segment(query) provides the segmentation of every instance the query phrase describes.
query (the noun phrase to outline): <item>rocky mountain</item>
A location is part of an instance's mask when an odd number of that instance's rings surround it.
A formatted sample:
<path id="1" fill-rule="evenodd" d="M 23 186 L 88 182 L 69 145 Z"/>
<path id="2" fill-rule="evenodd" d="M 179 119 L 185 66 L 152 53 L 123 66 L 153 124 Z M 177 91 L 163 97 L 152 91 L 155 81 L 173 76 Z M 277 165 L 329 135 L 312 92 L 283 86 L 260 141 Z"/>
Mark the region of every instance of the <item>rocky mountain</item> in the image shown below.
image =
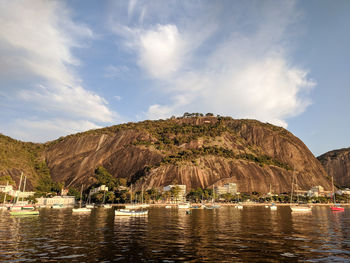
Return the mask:
<path id="1" fill-rule="evenodd" d="M 113 176 L 126 179 L 138 188 L 160 187 L 171 184 L 186 184 L 187 188 L 208 187 L 215 185 L 222 185 L 229 182 L 237 183 L 238 191 L 243 192 L 257 191 L 263 193 L 268 193 L 271 186 L 272 191 L 277 193 L 290 192 L 293 172 L 295 174 L 300 189 L 306 190 L 316 185 L 322 185 L 326 189 L 330 189 L 330 182 L 323 167 L 308 149 L 304 143 L 285 129 L 269 124 L 265 124 L 255 120 L 238 120 L 227 117 L 199 116 L 187 115 L 186 117 L 163 120 L 123 124 L 62 137 L 54 141 L 39 145 L 33 144 L 36 148 L 35 155 L 32 159 L 32 163 L 41 169 L 31 168 L 29 162 L 26 170 L 32 172 L 32 186 L 37 183 L 38 178 L 45 178 L 45 166 L 49 169 L 52 180 L 56 182 L 63 182 L 67 186 L 91 185 L 96 181 L 94 172 L 97 167 L 102 166 L 108 170 Z M 13 162 L 1 167 L 0 174 L 11 174 L 12 169 L 22 170 L 26 168 Z M 40 170 L 41 176 L 34 173 Z M 14 180 L 18 181 L 16 175 Z"/>
<path id="2" fill-rule="evenodd" d="M 324 167 L 329 176 L 333 176 L 336 185 L 342 187 L 350 187 L 350 148 L 341 149 L 330 151 L 318 157 L 318 159 Z"/>

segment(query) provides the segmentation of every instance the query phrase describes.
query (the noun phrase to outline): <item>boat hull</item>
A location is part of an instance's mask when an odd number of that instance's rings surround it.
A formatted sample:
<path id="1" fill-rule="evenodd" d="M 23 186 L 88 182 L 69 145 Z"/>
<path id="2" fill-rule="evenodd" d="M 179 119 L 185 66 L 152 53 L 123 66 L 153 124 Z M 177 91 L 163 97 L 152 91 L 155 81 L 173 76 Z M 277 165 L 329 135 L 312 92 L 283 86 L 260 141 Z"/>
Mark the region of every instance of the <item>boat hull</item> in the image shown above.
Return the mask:
<path id="1" fill-rule="evenodd" d="M 148 210 L 144 211 L 137 211 L 125 209 L 121 209 L 119 210 L 115 210 L 115 215 L 118 216 L 130 216 L 134 217 L 143 216 L 147 216 L 148 214 Z"/>
<path id="2" fill-rule="evenodd" d="M 304 207 L 294 206 L 289 207 L 291 208 L 292 212 L 311 212 L 312 210 L 312 208 L 310 207 Z"/>
<path id="3" fill-rule="evenodd" d="M 74 213 L 87 213 L 91 212 L 91 209 L 87 208 L 73 208 L 72 211 Z"/>
<path id="4" fill-rule="evenodd" d="M 331 210 L 334 211 L 344 211 L 344 208 L 342 207 L 331 207 Z"/>
<path id="5" fill-rule="evenodd" d="M 12 211 L 11 210 L 10 215 L 16 216 L 31 215 L 39 215 L 39 211 L 31 210 L 21 210 L 19 211 Z"/>

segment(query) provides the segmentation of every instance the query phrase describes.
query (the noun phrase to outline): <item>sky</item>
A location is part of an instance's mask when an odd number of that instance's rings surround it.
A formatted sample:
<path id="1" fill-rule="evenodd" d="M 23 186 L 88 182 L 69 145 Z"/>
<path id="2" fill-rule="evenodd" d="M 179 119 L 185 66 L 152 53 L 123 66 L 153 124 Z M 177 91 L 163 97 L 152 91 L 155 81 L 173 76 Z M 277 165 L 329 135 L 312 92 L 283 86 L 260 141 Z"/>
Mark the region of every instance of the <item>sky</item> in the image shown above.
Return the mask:
<path id="1" fill-rule="evenodd" d="M 316 156 L 331 150 L 350 146 L 350 31 L 350 0 L 329 1 L 321 0 L 297 1 L 237 1 L 233 0 L 151 1 L 132 0 L 110 1 L 74 0 L 68 1 L 38 0 L 0 0 L 0 133 L 24 141 L 43 142 L 74 133 L 131 121 L 165 119 L 174 116 L 182 116 L 184 112 L 212 113 L 237 119 L 249 118 L 271 123 L 286 128 L 302 140 Z"/>

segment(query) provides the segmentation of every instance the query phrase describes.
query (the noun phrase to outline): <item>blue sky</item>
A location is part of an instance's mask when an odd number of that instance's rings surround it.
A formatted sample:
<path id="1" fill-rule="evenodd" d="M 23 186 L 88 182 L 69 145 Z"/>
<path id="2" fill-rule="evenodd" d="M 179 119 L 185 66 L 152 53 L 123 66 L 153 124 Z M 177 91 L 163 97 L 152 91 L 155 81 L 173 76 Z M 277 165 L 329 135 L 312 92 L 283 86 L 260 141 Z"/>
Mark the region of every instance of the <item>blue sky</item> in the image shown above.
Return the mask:
<path id="1" fill-rule="evenodd" d="M 0 133 L 25 141 L 43 142 L 76 132 L 132 121 L 167 118 L 173 115 L 179 116 L 186 112 L 210 112 L 235 118 L 251 118 L 285 127 L 302 140 L 316 156 L 335 148 L 350 147 L 349 129 L 350 97 L 350 33 L 350 1 L 344 1 L 208 1 L 100 1 L 74 0 L 70 1 L 18 0 L 8 1 L 0 0 Z"/>

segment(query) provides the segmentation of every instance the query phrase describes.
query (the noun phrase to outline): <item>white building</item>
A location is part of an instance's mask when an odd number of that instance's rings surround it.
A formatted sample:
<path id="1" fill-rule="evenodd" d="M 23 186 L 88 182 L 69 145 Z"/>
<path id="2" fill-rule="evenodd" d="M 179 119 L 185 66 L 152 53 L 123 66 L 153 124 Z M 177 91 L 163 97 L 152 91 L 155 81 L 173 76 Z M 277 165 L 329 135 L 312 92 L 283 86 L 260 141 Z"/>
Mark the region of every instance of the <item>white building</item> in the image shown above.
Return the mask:
<path id="1" fill-rule="evenodd" d="M 341 195 L 346 194 L 346 195 L 350 195 L 350 189 L 348 188 L 346 188 L 342 190 L 338 190 L 337 193 L 337 194 Z"/>
<path id="2" fill-rule="evenodd" d="M 89 193 L 89 196 L 93 195 L 100 192 L 101 191 L 109 192 L 108 191 L 108 187 L 105 186 L 107 185 L 102 185 L 96 188 L 91 189 Z"/>
<path id="3" fill-rule="evenodd" d="M 9 193 L 11 191 L 13 191 L 13 186 L 11 185 L 0 185 L 0 192 Z"/>
<path id="4" fill-rule="evenodd" d="M 319 186 L 315 186 L 310 189 L 307 193 L 308 196 L 311 197 L 318 197 L 323 196 L 325 195 L 324 188 L 322 186 L 318 185 Z"/>
<path id="5" fill-rule="evenodd" d="M 177 198 L 177 201 L 181 202 L 185 202 L 186 200 L 186 185 L 167 185 L 169 186 L 165 186 L 163 189 L 164 192 L 169 191 L 171 191 L 172 188 L 177 187 L 178 187 L 180 191 L 179 190 L 179 194 Z"/>
<path id="6" fill-rule="evenodd" d="M 214 188 L 215 194 L 216 196 L 220 196 L 220 195 L 229 193 L 233 195 L 237 194 L 237 187 L 236 183 L 229 183 L 222 186 L 217 186 Z"/>
<path id="7" fill-rule="evenodd" d="M 73 196 L 56 196 L 54 197 L 47 198 L 45 197 L 41 197 L 36 199 L 38 205 L 43 205 L 50 206 L 56 204 L 61 204 L 67 206 L 74 206 L 75 204 L 75 197 Z"/>

